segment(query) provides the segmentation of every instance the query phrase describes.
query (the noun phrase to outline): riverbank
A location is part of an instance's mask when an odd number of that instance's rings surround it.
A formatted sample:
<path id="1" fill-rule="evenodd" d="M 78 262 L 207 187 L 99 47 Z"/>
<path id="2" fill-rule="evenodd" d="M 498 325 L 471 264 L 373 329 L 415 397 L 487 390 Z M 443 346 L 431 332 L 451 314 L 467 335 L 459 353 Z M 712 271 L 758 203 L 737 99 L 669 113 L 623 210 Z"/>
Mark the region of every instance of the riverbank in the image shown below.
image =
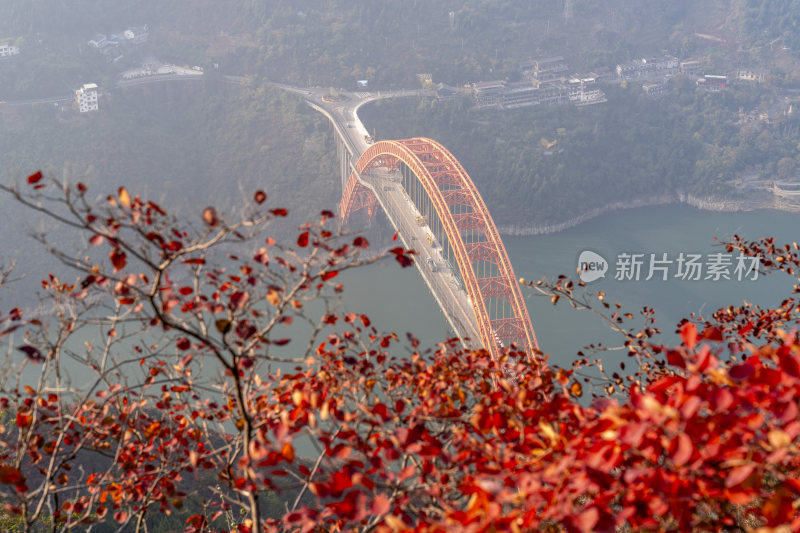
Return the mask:
<path id="1" fill-rule="evenodd" d="M 611 203 L 592 209 L 565 221 L 550 224 L 528 225 L 502 225 L 497 227 L 501 235 L 522 236 L 546 235 L 560 232 L 576 226 L 599 216 L 612 212 L 621 210 L 672 204 L 685 204 L 703 210 L 719 212 L 742 212 L 758 210 L 775 210 L 787 212 L 800 212 L 800 202 L 780 197 L 770 194 L 764 194 L 744 199 L 728 199 L 713 197 L 699 197 L 691 194 L 680 193 L 661 195 Z"/>

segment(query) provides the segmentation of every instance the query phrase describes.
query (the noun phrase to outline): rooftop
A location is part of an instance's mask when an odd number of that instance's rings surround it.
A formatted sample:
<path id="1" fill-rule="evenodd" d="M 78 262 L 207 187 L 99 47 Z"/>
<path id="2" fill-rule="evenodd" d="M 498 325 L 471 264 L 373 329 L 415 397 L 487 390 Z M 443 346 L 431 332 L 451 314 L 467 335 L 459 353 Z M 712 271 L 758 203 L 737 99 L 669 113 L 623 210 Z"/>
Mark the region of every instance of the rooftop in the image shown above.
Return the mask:
<path id="1" fill-rule="evenodd" d="M 505 86 L 505 82 L 501 80 L 496 80 L 492 81 L 478 82 L 473 85 L 477 89 L 482 89 Z"/>

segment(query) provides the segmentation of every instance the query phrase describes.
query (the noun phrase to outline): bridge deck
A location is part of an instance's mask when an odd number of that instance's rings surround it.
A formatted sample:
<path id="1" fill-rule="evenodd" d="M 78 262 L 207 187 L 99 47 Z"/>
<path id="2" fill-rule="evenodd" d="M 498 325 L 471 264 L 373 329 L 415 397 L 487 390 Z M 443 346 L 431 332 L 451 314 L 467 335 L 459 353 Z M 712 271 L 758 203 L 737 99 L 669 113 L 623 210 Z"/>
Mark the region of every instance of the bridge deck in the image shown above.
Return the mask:
<path id="1" fill-rule="evenodd" d="M 300 89 L 280 86 L 285 89 L 301 94 L 312 107 L 325 115 L 332 123 L 337 135 L 338 151 L 341 163 L 343 192 L 352 173 L 356 174 L 359 183 L 374 193 L 376 199 L 400 237 L 404 246 L 418 252 L 416 266 L 452 328 L 465 346 L 471 348 L 480 347 L 483 343 L 494 355 L 499 348 L 495 346 L 498 332 L 482 335 L 493 340 L 482 339 L 481 331 L 488 332 L 492 329 L 476 317 L 477 308 L 465 289 L 447 266 L 439 248 L 427 240 L 428 228 L 418 224 L 415 215 L 419 214 L 412 201 L 396 177 L 388 170 L 381 168 L 359 172 L 356 163 L 361 155 L 369 148 L 368 133 L 357 114 L 359 107 L 369 101 L 385 98 L 419 95 L 421 91 L 400 91 L 388 93 L 346 94 L 338 101 L 330 101 L 325 91 L 312 89 Z M 536 342 L 525 310 L 524 319 L 528 325 L 530 343 L 535 348 Z"/>

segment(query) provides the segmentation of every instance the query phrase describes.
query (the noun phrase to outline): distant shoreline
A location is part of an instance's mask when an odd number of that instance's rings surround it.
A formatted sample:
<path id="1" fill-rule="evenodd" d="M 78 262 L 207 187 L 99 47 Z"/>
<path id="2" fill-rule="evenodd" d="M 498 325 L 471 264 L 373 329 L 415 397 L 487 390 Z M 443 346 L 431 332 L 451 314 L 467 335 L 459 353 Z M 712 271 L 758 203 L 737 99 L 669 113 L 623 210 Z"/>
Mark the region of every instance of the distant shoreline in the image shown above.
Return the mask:
<path id="1" fill-rule="evenodd" d="M 646 207 L 674 204 L 685 204 L 703 210 L 721 212 L 742 212 L 767 209 L 789 212 L 800 212 L 800 203 L 792 202 L 772 195 L 757 199 L 727 199 L 715 197 L 699 197 L 691 194 L 679 193 L 637 198 L 630 200 L 610 203 L 592 209 L 562 222 L 532 225 L 520 225 L 514 224 L 498 225 L 499 234 L 511 236 L 529 236 L 553 234 L 572 228 L 599 216 L 616 211 Z"/>

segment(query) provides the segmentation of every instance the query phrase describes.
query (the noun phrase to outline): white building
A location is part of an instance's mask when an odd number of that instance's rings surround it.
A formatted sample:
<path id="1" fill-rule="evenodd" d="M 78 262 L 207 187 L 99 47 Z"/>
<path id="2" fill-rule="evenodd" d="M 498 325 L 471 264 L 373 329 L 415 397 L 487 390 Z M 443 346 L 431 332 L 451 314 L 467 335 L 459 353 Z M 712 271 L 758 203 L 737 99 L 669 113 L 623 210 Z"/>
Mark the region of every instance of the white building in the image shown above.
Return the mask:
<path id="1" fill-rule="evenodd" d="M 646 95 L 653 98 L 659 98 L 667 93 L 667 85 L 664 83 L 646 83 L 641 86 Z"/>
<path id="2" fill-rule="evenodd" d="M 123 36 L 129 43 L 136 44 L 140 44 L 148 41 L 149 35 L 149 29 L 147 25 L 146 26 L 129 28 L 123 32 Z"/>
<path id="3" fill-rule="evenodd" d="M 738 80 L 758 82 L 759 83 L 766 81 L 768 75 L 768 71 L 763 70 L 759 69 L 741 69 L 735 72 L 735 76 Z"/>
<path id="4" fill-rule="evenodd" d="M 99 110 L 98 97 L 98 86 L 93 83 L 88 84 L 84 84 L 81 88 L 76 91 L 76 101 L 78 105 L 80 113 L 95 111 Z"/>
<path id="5" fill-rule="evenodd" d="M 2 42 L 0 45 L 0 57 L 7 57 L 20 54 L 20 52 L 18 47 L 11 45 L 7 42 Z"/>
<path id="6" fill-rule="evenodd" d="M 569 100 L 573 102 L 577 105 L 586 105 L 605 102 L 607 101 L 597 82 L 594 78 L 571 78 L 567 84 L 568 94 Z"/>
<path id="7" fill-rule="evenodd" d="M 641 58 L 617 65 L 616 70 L 617 76 L 624 79 L 645 78 L 665 78 L 673 76 L 680 72 L 680 65 L 678 59 L 673 57 L 663 57 L 661 58 Z"/>

